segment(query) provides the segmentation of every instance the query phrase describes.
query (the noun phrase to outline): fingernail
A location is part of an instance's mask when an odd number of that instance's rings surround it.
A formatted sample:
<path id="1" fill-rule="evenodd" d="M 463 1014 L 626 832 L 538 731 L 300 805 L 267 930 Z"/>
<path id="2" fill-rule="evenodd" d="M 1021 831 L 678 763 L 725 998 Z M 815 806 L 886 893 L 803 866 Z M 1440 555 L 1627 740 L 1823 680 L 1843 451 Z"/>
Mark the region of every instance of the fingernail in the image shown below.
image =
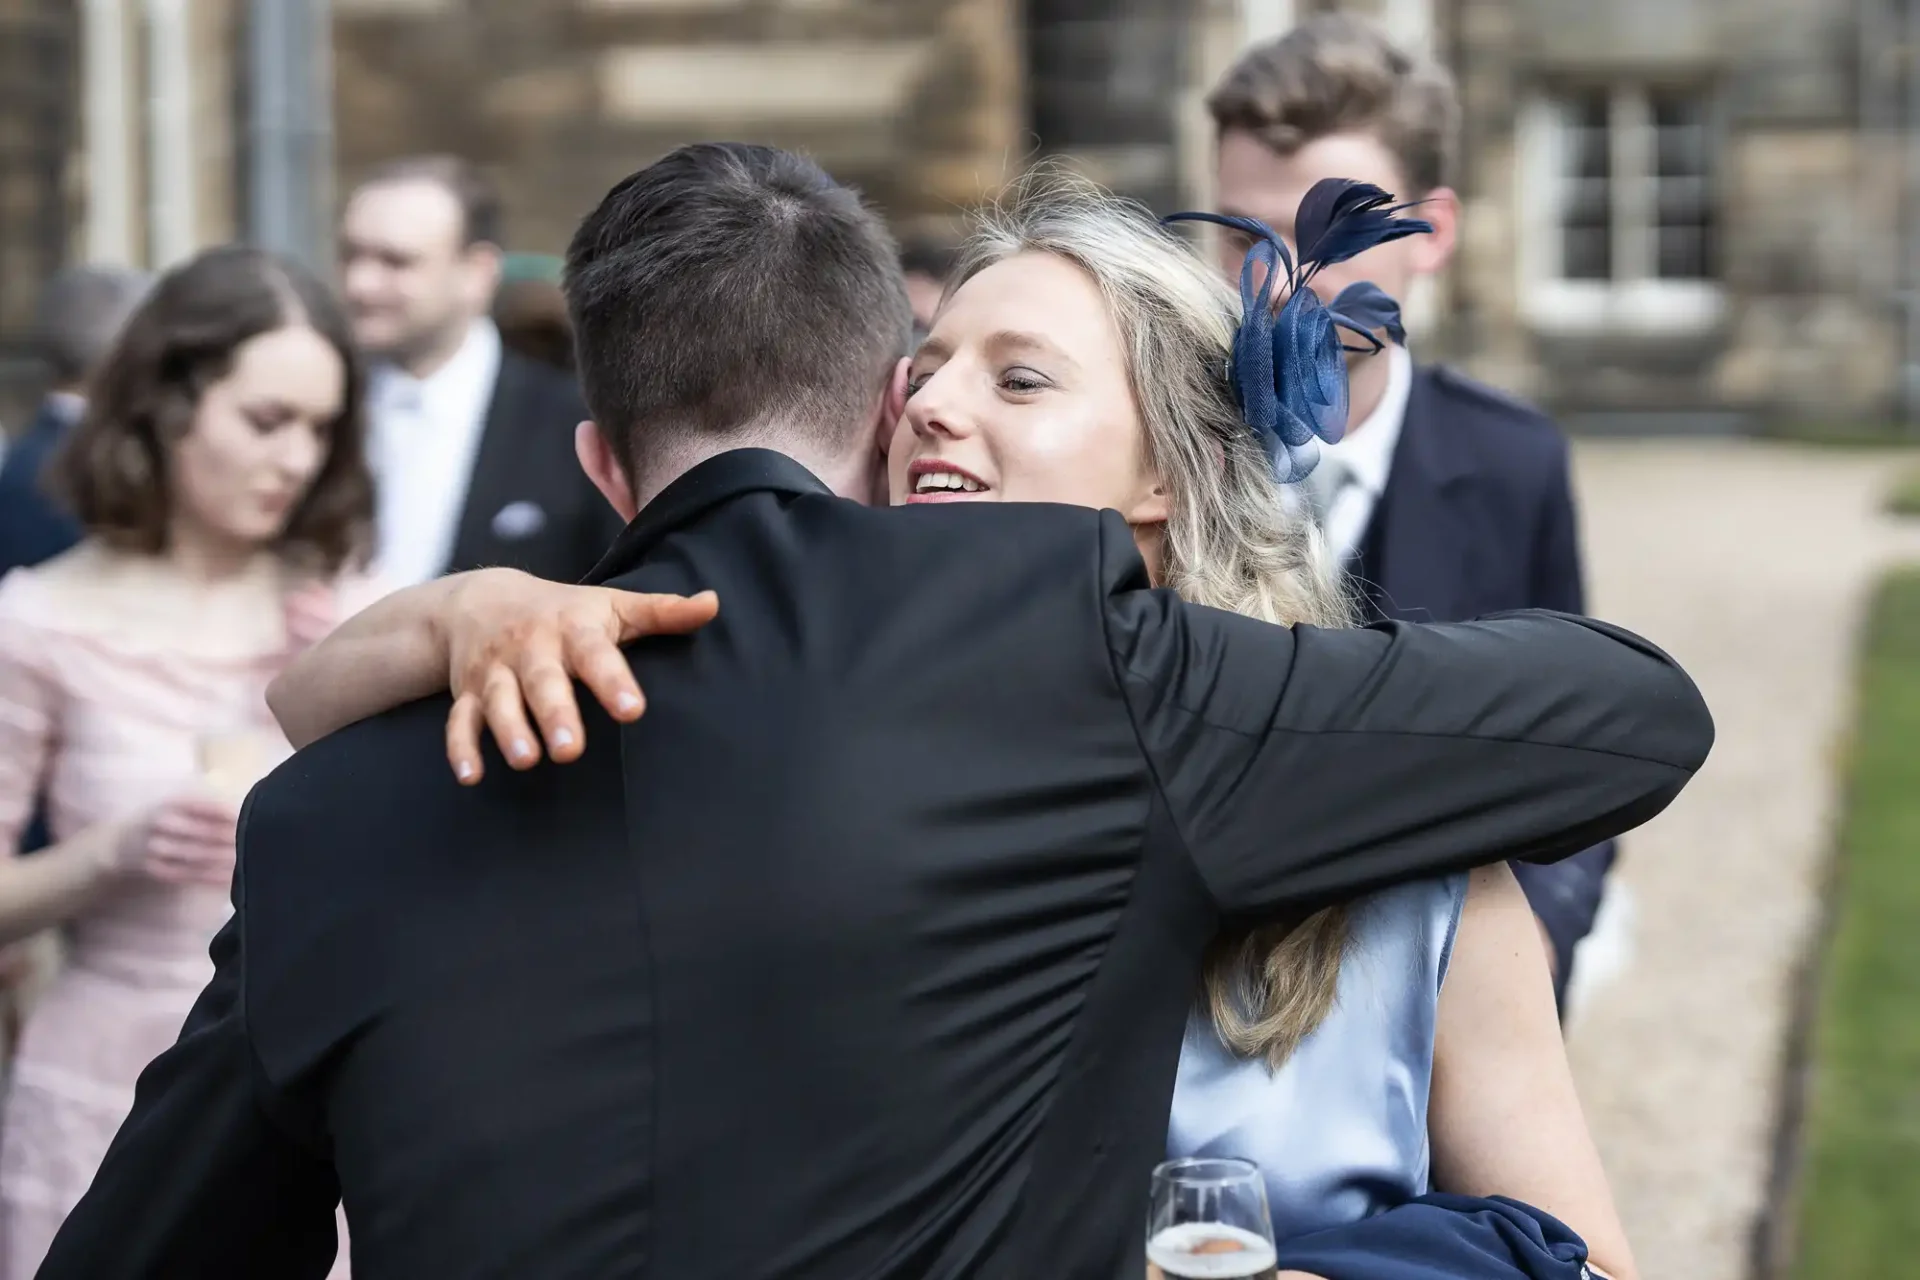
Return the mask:
<path id="1" fill-rule="evenodd" d="M 552 737 L 552 745 L 556 748 L 570 747 L 575 739 L 571 730 L 563 727 L 555 731 Z"/>
<path id="2" fill-rule="evenodd" d="M 471 781 L 475 771 L 473 764 L 468 761 L 461 761 L 457 767 L 457 776 L 460 781 Z"/>
<path id="3" fill-rule="evenodd" d="M 632 713 L 640 710 L 641 702 L 638 696 L 629 692 L 623 692 L 616 697 L 616 708 L 623 713 Z"/>
<path id="4" fill-rule="evenodd" d="M 532 753 L 532 747 L 526 739 L 514 739 L 509 749 L 513 759 L 522 760 L 529 758 Z"/>

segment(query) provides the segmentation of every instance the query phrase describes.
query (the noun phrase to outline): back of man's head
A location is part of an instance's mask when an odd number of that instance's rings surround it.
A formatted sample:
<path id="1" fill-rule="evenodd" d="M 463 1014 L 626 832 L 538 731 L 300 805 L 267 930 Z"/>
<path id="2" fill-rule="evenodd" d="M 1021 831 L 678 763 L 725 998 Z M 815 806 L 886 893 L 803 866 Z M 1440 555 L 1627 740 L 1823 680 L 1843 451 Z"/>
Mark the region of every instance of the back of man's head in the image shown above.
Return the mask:
<path id="1" fill-rule="evenodd" d="M 80 266 L 63 269 L 46 282 L 39 303 L 36 324 L 37 342 L 55 388 L 79 389 L 110 351 L 124 323 L 145 296 L 151 279 L 143 273 L 120 267 Z"/>
<path id="2" fill-rule="evenodd" d="M 645 490 L 658 469 L 719 446 L 750 443 L 832 457 L 870 446 L 876 411 L 894 366 L 911 343 L 912 322 L 894 241 L 876 214 L 808 159 L 770 147 L 710 142 L 681 148 L 618 184 L 580 225 L 567 254 L 565 285 L 575 336 L 578 373 L 587 405 L 636 486 Z"/>

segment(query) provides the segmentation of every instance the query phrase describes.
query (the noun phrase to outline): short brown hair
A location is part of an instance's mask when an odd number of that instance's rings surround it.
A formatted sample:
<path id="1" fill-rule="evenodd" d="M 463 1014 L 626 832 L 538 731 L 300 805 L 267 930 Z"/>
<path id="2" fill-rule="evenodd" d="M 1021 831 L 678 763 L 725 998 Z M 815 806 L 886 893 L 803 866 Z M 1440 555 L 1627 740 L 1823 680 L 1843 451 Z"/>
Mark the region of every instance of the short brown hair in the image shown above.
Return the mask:
<path id="1" fill-rule="evenodd" d="M 846 446 L 867 421 L 890 372 L 911 343 L 912 318 L 895 242 L 878 216 L 809 159 L 770 147 L 735 143 L 705 143 L 681 147 L 617 185 L 581 224 L 567 252 L 564 284 L 574 329 L 579 378 L 587 406 L 636 480 L 675 440 L 738 438 L 757 428 L 795 431 L 810 444 Z"/>
<path id="2" fill-rule="evenodd" d="M 330 426 L 328 455 L 274 548 L 301 569 L 328 575 L 363 558 L 370 541 L 374 497 L 364 448 L 364 374 L 339 307 L 324 284 L 298 265 L 249 246 L 210 249 L 166 274 L 128 321 L 94 377 L 85 414 L 55 458 L 48 480 L 89 533 L 116 547 L 149 554 L 164 552 L 174 503 L 168 475 L 172 447 L 190 431 L 204 391 L 228 373 L 236 350 L 248 340 L 298 321 L 308 325 L 338 351 L 347 374 L 341 413 Z"/>
<path id="3" fill-rule="evenodd" d="M 1452 182 L 1460 114 L 1455 85 L 1446 70 L 1429 59 L 1417 58 L 1399 49 L 1371 21 L 1348 14 L 1325 13 L 1310 17 L 1283 36 L 1247 50 L 1208 97 L 1207 104 L 1218 132 L 1244 130 L 1286 156 L 1319 139 L 1338 133 L 1367 132 L 1379 138 L 1396 159 L 1412 189 L 1398 194 L 1415 198 Z"/>
<path id="4" fill-rule="evenodd" d="M 475 164 L 450 153 L 397 158 L 383 163 L 370 170 L 355 187 L 356 192 L 370 187 L 406 183 L 424 183 L 440 187 L 454 199 L 460 210 L 462 222 L 462 248 L 484 243 L 499 247 L 504 246 L 504 215 L 502 202 L 495 186 Z"/>

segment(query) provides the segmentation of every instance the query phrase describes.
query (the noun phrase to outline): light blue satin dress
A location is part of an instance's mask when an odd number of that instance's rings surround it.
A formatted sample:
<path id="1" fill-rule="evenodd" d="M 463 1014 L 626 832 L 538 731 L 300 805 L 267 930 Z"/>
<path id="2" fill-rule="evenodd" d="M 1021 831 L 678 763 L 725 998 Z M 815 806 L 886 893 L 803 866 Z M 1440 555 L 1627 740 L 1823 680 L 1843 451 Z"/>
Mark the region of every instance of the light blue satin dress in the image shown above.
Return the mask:
<path id="1" fill-rule="evenodd" d="M 1265 1174 L 1276 1238 L 1283 1240 L 1364 1218 L 1429 1191 L 1428 1107 L 1438 1000 L 1466 893 L 1467 877 L 1462 875 L 1395 887 L 1352 903 L 1349 945 L 1341 967 L 1334 1010 L 1276 1073 L 1260 1062 L 1236 1058 L 1219 1042 L 1204 1008 L 1191 1016 L 1184 1041 L 1169 1129 L 1168 1157 L 1233 1157 L 1255 1161 Z"/>

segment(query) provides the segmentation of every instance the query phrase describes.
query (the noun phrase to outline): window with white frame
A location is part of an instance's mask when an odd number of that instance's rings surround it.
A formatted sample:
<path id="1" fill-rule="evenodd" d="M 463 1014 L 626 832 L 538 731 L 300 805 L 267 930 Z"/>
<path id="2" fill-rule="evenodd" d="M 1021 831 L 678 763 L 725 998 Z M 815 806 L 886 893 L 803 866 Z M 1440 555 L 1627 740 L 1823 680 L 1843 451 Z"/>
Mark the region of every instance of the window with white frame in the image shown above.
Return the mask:
<path id="1" fill-rule="evenodd" d="M 1717 280 L 1712 99 L 1699 90 L 1647 85 L 1619 85 L 1554 91 L 1536 96 L 1521 114 L 1517 197 L 1521 218 L 1521 307 L 1532 324 L 1545 329 L 1689 330 L 1711 326 L 1721 317 L 1723 298 Z"/>

